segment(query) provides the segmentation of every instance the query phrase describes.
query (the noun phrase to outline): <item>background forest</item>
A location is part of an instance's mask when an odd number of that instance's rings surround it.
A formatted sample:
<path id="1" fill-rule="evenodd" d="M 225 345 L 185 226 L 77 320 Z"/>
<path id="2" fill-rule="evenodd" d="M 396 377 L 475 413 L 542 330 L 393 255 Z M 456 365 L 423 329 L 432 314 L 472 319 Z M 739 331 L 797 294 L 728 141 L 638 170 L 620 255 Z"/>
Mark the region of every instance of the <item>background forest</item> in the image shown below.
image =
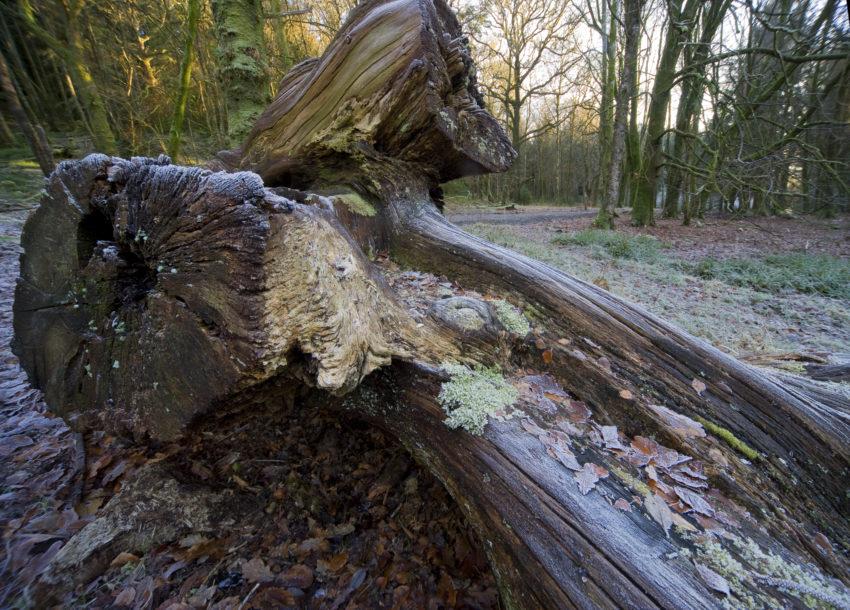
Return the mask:
<path id="1" fill-rule="evenodd" d="M 479 68 L 478 77 L 490 111 L 502 121 L 520 155 L 507 174 L 465 180 L 448 186 L 447 194 L 502 204 L 542 202 L 573 205 L 601 205 L 597 226 L 608 227 L 616 207 L 633 207 L 632 222 L 640 226 L 652 224 L 656 215 L 683 218 L 686 224 L 709 207 L 757 213 L 805 211 L 827 216 L 847 208 L 850 179 L 850 34 L 846 4 L 837 0 L 793 2 L 789 0 L 584 0 L 575 2 L 539 0 L 455 0 Z M 347 0 L 318 0 L 297 4 L 282 0 L 146 0 L 133 1 L 21 0 L 2 3 L 0 31 L 5 98 L 20 110 L 2 114 L 0 144 L 8 145 L 33 129 L 27 140 L 39 142 L 42 128 L 47 135 L 42 150 L 74 157 L 95 149 L 130 156 L 168 153 L 183 163 L 196 163 L 240 142 L 257 115 L 274 96 L 282 76 L 300 60 L 320 54 L 353 5 Z M 53 162 L 42 154 L 43 167 Z"/>

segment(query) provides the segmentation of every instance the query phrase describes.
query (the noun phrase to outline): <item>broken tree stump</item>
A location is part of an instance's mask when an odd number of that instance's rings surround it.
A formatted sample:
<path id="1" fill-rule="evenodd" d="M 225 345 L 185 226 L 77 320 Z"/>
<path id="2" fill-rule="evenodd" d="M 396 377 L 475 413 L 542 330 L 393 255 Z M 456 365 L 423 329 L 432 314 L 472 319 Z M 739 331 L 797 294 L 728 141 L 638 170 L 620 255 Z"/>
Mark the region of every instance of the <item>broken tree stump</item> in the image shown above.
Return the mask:
<path id="1" fill-rule="evenodd" d="M 769 375 L 738 361 L 631 304 L 546 265 L 464 233 L 440 215 L 441 181 L 508 168 L 515 154 L 501 128 L 483 107 L 460 25 L 442 0 L 371 1 L 359 3 L 322 57 L 296 66 L 241 148 L 219 155 L 232 174 L 174 167 L 166 159 L 125 161 L 100 155 L 62 164 L 52 176 L 42 205 L 27 223 L 15 312 L 15 352 L 51 407 L 81 428 L 103 428 L 152 440 L 177 438 L 207 417 L 296 394 L 308 404 L 347 410 L 395 434 L 446 486 L 481 536 L 507 607 L 581 607 L 848 606 L 850 414 L 846 399 L 798 377 Z M 425 282 L 405 293 L 378 251 L 388 251 L 392 262 L 452 279 L 452 302 L 434 306 Z"/>

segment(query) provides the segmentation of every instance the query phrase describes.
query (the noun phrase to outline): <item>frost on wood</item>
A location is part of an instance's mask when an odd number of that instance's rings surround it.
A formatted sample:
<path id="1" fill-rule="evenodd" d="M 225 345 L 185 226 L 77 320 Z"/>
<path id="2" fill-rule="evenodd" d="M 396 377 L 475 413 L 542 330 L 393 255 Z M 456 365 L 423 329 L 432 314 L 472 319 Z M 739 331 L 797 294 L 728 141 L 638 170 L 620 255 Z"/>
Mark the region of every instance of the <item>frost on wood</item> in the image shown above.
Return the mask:
<path id="1" fill-rule="evenodd" d="M 516 402 L 518 395 L 516 388 L 504 379 L 498 371 L 481 367 L 473 369 L 463 365 L 453 364 L 444 364 L 443 369 L 451 376 L 450 380 L 442 385 L 439 396 L 439 400 L 448 416 L 444 423 L 451 428 L 461 427 L 473 434 L 479 435 L 483 433 L 488 417 L 507 410 Z"/>
<path id="2" fill-rule="evenodd" d="M 35 386 L 43 390 L 52 409 L 81 425 L 167 438 L 177 437 L 191 420 L 231 396 L 287 371 L 292 363 L 306 361 L 305 374 L 316 386 L 334 393 L 348 392 L 373 370 L 416 351 L 427 354 L 436 339 L 398 307 L 329 209 L 289 201 L 264 188 L 258 175 L 248 172 L 229 174 L 172 166 L 168 158 L 126 160 L 93 154 L 82 161 L 61 163 L 49 180 L 42 204 L 24 226 L 21 277 L 16 291 L 14 349 Z"/>

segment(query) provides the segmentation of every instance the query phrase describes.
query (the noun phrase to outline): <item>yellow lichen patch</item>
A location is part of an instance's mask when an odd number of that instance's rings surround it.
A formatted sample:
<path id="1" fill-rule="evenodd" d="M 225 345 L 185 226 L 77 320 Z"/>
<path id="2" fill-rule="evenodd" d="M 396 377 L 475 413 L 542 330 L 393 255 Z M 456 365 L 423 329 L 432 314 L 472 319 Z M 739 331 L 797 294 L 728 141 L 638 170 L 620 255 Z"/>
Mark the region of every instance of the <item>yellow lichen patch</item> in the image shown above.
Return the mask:
<path id="1" fill-rule="evenodd" d="M 642 496 L 646 497 L 652 493 L 647 484 L 626 472 L 626 471 L 616 466 L 608 465 L 608 469 L 622 482 L 627 486 Z"/>

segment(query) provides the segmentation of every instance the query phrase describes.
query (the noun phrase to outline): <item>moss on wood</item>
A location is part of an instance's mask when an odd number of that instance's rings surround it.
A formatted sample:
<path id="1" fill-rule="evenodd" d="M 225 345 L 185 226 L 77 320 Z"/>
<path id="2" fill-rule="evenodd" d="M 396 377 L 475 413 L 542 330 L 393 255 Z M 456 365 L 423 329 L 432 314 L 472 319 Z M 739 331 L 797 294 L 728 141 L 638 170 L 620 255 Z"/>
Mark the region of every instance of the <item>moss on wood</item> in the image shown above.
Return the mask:
<path id="1" fill-rule="evenodd" d="M 760 453 L 739 439 L 729 430 L 698 416 L 694 418 L 705 427 L 709 432 L 722 440 L 728 445 L 749 459 L 754 461 L 762 457 Z"/>

